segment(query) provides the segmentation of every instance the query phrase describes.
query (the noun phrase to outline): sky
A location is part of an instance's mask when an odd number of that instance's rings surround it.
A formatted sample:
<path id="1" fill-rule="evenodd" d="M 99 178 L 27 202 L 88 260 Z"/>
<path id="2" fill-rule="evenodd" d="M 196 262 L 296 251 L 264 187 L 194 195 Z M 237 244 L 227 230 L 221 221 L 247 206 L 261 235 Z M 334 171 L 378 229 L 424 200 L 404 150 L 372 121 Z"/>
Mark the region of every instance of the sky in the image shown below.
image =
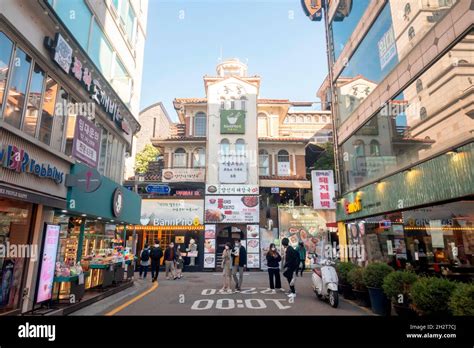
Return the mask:
<path id="1" fill-rule="evenodd" d="M 215 68 L 221 58 L 237 58 L 248 64 L 248 74 L 261 76 L 260 98 L 289 99 L 295 101 L 317 101 L 316 92 L 327 74 L 327 63 L 324 26 L 323 22 L 312 22 L 305 16 L 299 0 L 149 0 L 148 18 L 140 110 L 161 100 L 172 119 L 176 121 L 176 114 L 172 102 L 174 98 L 205 97 L 203 75 L 216 76 Z"/>

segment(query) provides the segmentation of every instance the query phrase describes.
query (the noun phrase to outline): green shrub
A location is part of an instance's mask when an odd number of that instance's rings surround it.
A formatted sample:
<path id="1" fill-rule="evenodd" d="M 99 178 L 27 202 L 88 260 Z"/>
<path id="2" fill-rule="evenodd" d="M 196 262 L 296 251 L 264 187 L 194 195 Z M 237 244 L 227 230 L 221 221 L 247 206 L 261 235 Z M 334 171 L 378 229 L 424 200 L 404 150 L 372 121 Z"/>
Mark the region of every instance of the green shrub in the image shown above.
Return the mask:
<path id="1" fill-rule="evenodd" d="M 449 309 L 448 305 L 451 295 L 456 287 L 456 283 L 445 279 L 433 277 L 422 277 L 412 285 L 410 296 L 417 311 L 424 315 L 443 314 L 449 314 Z"/>
<path id="2" fill-rule="evenodd" d="M 454 316 L 474 316 L 474 284 L 472 283 L 469 284 L 459 283 L 456 287 L 452 294 L 451 298 L 449 302 L 449 307 L 452 312 Z"/>
<path id="3" fill-rule="evenodd" d="M 343 284 L 348 284 L 348 275 L 349 271 L 357 267 L 359 267 L 358 266 L 351 262 L 341 262 L 336 265 L 336 271 L 338 275 L 339 282 Z"/>
<path id="4" fill-rule="evenodd" d="M 387 297 L 391 299 L 394 304 L 399 304 L 399 296 L 402 295 L 402 299 L 404 304 L 408 304 L 410 289 L 413 284 L 417 281 L 418 277 L 415 273 L 408 271 L 397 271 L 388 274 L 384 279 L 382 288 Z"/>
<path id="5" fill-rule="evenodd" d="M 362 291 L 366 289 L 365 285 L 363 281 L 364 268 L 360 267 L 356 267 L 348 272 L 348 282 L 352 285 L 353 289 L 360 291 Z"/>
<path id="6" fill-rule="evenodd" d="M 368 265 L 365 270 L 363 276 L 363 280 L 366 287 L 381 288 L 383 283 L 384 278 L 390 273 L 394 271 L 394 269 L 386 264 L 381 262 L 377 262 Z"/>

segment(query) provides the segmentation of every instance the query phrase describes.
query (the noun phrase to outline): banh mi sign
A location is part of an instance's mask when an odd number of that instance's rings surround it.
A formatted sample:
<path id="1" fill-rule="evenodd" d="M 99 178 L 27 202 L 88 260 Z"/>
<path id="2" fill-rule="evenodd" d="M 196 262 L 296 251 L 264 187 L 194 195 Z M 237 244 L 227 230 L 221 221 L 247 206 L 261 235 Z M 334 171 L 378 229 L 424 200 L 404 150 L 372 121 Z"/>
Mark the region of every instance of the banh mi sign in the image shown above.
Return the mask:
<path id="1" fill-rule="evenodd" d="M 350 214 L 358 212 L 362 210 L 362 205 L 361 200 L 360 198 L 356 198 L 356 199 L 354 202 L 350 203 L 346 201 L 344 204 L 344 207 L 346 214 Z"/>

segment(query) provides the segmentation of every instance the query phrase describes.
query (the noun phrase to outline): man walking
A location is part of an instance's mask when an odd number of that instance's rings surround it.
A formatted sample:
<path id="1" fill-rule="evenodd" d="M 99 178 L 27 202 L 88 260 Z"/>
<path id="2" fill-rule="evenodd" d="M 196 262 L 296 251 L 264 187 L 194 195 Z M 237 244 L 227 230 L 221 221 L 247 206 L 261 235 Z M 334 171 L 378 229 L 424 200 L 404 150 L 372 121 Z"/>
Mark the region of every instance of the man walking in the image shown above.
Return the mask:
<path id="1" fill-rule="evenodd" d="M 232 274 L 235 284 L 235 291 L 240 293 L 243 280 L 243 273 L 247 263 L 247 253 L 245 248 L 241 244 L 239 239 L 236 239 L 234 245 L 231 255 L 232 255 Z M 237 277 L 237 273 L 239 273 L 239 277 Z"/>
<path id="2" fill-rule="evenodd" d="M 172 278 L 173 280 L 177 279 L 177 277 L 175 273 L 175 263 L 177 256 L 176 257 L 176 252 L 174 248 L 174 244 L 172 241 L 167 248 L 166 248 L 164 257 L 165 261 L 166 280 L 170 280 Z M 171 273 L 171 278 L 169 277 L 169 273 Z"/>
<path id="3" fill-rule="evenodd" d="M 289 238 L 282 238 L 282 244 L 285 251 L 285 259 L 284 270 L 283 274 L 288 281 L 290 288 L 290 292 L 287 297 L 294 298 L 296 297 L 296 293 L 294 283 L 295 285 L 295 272 L 298 268 L 300 262 L 299 258 L 299 254 L 294 250 L 292 246 L 289 245 Z"/>
<path id="4" fill-rule="evenodd" d="M 155 282 L 158 278 L 161 259 L 163 255 L 163 251 L 160 247 L 159 242 L 158 240 L 155 240 L 155 245 L 151 248 L 150 253 L 151 264 L 152 282 Z"/>

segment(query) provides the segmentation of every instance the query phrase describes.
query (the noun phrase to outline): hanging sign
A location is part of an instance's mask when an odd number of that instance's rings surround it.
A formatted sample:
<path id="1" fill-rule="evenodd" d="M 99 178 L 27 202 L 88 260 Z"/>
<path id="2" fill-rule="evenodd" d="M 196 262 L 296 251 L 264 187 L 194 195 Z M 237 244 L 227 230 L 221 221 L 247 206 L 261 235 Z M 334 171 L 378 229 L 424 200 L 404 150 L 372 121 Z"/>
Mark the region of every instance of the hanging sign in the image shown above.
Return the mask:
<path id="1" fill-rule="evenodd" d="M 321 209 L 336 209 L 335 197 L 335 193 L 334 174 L 332 170 L 312 170 L 311 173 L 312 184 L 313 202 L 314 209 L 320 210 Z"/>

